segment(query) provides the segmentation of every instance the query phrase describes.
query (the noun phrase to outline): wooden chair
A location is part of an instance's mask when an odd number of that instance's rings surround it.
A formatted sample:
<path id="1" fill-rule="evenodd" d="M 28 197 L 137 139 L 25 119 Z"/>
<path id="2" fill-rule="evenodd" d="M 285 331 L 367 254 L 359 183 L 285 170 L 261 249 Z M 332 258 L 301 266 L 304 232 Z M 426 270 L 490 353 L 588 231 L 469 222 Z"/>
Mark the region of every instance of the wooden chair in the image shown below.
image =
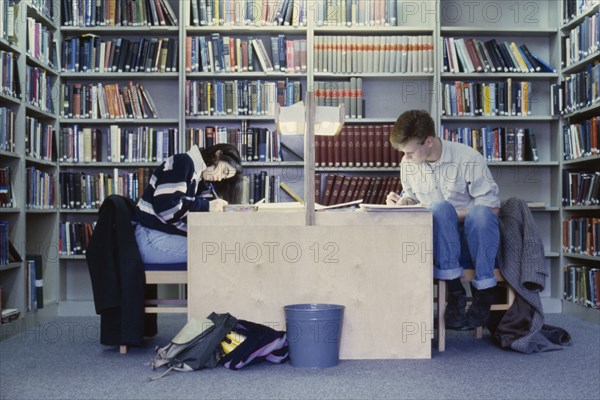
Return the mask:
<path id="1" fill-rule="evenodd" d="M 434 280 L 434 284 L 437 284 L 438 291 L 437 296 L 433 301 L 437 303 L 438 317 L 438 351 L 442 352 L 445 351 L 445 340 L 446 332 L 445 323 L 446 297 L 447 289 L 445 280 Z M 498 269 L 494 269 L 494 273 L 499 286 L 506 288 L 507 291 L 506 302 L 493 304 L 491 308 L 491 311 L 508 310 L 514 301 L 515 293 L 511 286 L 507 284 L 504 278 Z M 475 269 L 464 269 L 463 275 L 460 280 L 463 282 L 470 282 L 473 280 L 475 273 Z M 475 334 L 478 339 L 482 338 L 483 327 L 477 327 L 475 330 Z"/>
<path id="2" fill-rule="evenodd" d="M 146 281 L 146 285 L 177 284 L 187 285 L 187 263 L 179 263 L 177 264 L 144 264 Z M 187 300 L 183 299 L 146 299 L 144 311 L 147 314 L 156 313 L 154 314 L 165 313 L 187 313 Z M 120 354 L 127 354 L 127 345 L 120 345 Z"/>

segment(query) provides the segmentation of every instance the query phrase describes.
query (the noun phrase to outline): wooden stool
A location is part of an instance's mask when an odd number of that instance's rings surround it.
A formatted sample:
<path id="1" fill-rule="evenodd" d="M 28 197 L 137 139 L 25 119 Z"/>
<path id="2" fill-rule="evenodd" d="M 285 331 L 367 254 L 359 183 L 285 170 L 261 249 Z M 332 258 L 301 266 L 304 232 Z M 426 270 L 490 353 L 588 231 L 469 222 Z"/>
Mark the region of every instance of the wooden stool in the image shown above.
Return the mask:
<path id="1" fill-rule="evenodd" d="M 434 303 L 437 303 L 438 315 L 438 351 L 442 352 L 445 351 L 445 335 L 446 331 L 445 324 L 446 298 L 446 280 L 434 280 L 434 284 L 437 284 L 438 288 L 438 293 L 436 298 L 434 298 Z M 504 278 L 498 269 L 494 269 L 494 273 L 499 286 L 505 287 L 507 291 L 506 303 L 496 303 L 492 305 L 491 311 L 508 310 L 514 301 L 515 293 L 511 286 L 507 284 Z M 460 280 L 463 282 L 471 282 L 475 275 L 475 269 L 464 269 L 463 275 Z M 475 334 L 478 339 L 482 337 L 483 327 L 477 327 L 475 330 Z"/>
<path id="2" fill-rule="evenodd" d="M 146 285 L 173 284 L 180 284 L 187 285 L 187 263 L 181 263 L 177 264 L 144 264 L 145 272 Z M 146 299 L 144 311 L 147 314 L 156 313 L 187 313 L 187 299 Z M 120 345 L 120 354 L 127 354 L 127 345 Z"/>

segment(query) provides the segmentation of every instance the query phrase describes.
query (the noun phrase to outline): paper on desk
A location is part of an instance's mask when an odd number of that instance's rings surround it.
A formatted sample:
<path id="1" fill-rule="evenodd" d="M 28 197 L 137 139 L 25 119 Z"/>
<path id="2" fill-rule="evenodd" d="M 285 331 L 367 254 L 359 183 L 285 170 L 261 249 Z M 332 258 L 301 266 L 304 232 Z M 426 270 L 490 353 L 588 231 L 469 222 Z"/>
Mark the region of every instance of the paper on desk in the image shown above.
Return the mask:
<path id="1" fill-rule="evenodd" d="M 409 211 L 427 211 L 428 209 L 426 206 L 418 204 L 416 205 L 391 205 L 369 204 L 360 204 L 359 206 L 362 211 L 373 212 L 386 212 Z"/>
<path id="2" fill-rule="evenodd" d="M 319 204 L 315 203 L 315 210 L 318 211 L 334 210 L 335 209 L 346 208 L 350 207 L 354 208 L 354 206 L 359 205 L 364 200 L 360 199 L 359 200 L 349 201 L 351 202 L 340 203 L 332 205 L 326 206 Z"/>
<path id="3" fill-rule="evenodd" d="M 258 203 L 254 205 L 257 206 L 259 212 L 264 211 L 293 211 L 304 210 L 304 204 L 297 202 L 279 202 L 275 203 Z"/>

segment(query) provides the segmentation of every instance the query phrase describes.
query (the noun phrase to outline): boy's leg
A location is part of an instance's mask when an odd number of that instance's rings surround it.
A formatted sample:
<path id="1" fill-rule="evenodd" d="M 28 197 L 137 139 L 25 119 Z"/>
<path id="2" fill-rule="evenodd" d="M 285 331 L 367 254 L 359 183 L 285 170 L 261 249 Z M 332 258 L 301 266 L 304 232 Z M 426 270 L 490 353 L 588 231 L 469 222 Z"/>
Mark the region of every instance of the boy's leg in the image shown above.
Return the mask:
<path id="1" fill-rule="evenodd" d="M 485 326 L 489 317 L 490 309 L 494 301 L 494 288 L 496 284 L 496 279 L 494 275 L 495 260 L 499 245 L 499 225 L 497 216 L 488 208 L 483 206 L 474 206 L 467 214 L 464 227 L 465 235 L 471 257 L 475 264 L 475 277 L 471 284 L 473 295 L 473 302 L 467 313 L 467 328 L 474 328 L 480 326 Z"/>
<path id="2" fill-rule="evenodd" d="M 458 216 L 455 209 L 449 202 L 443 201 L 436 201 L 431 204 L 430 208 L 432 212 L 433 222 L 434 264 L 434 277 L 437 279 L 448 280 L 448 303 L 445 314 L 445 323 L 447 328 L 452 329 L 463 329 L 467 322 L 466 315 L 466 293 L 460 281 L 462 274 L 462 268 L 459 263 L 460 249 L 460 236 L 458 226 Z"/>

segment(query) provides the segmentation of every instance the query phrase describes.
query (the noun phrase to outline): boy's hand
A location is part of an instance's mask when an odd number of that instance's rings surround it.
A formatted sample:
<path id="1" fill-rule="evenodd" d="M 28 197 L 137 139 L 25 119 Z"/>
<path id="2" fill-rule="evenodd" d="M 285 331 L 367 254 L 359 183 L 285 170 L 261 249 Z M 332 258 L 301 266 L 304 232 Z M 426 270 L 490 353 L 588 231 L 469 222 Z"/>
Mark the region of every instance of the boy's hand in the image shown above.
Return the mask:
<path id="1" fill-rule="evenodd" d="M 397 203 L 399 199 L 400 201 L 400 196 L 395 192 L 391 192 L 387 195 L 386 200 L 386 205 L 396 205 Z"/>

